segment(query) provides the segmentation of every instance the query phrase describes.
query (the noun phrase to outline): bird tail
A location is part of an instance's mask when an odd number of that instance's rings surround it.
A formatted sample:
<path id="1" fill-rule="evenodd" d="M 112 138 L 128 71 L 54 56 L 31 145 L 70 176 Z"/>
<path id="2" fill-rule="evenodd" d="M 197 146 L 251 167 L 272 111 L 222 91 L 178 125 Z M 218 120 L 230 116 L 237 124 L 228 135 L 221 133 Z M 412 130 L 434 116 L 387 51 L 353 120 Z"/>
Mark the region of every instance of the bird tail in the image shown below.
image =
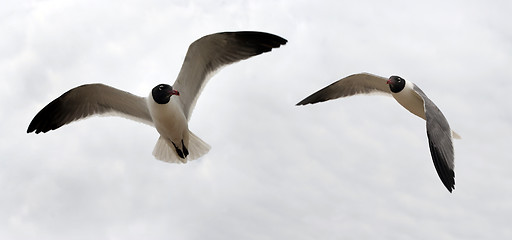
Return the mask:
<path id="1" fill-rule="evenodd" d="M 452 130 L 452 137 L 456 139 L 461 139 L 461 136 L 459 134 Z"/>
<path id="2" fill-rule="evenodd" d="M 167 162 L 172 163 L 185 163 L 189 160 L 194 160 L 204 155 L 210 150 L 210 146 L 189 130 L 189 142 L 187 146 L 188 151 L 189 155 L 184 158 L 180 157 L 176 151 L 174 146 L 172 142 L 168 139 L 160 136 L 154 148 L 153 153 L 156 159 Z"/>
<path id="3" fill-rule="evenodd" d="M 189 130 L 189 143 L 188 147 L 190 152 L 188 157 L 186 157 L 190 160 L 194 160 L 208 153 L 211 147 L 205 142 Z"/>

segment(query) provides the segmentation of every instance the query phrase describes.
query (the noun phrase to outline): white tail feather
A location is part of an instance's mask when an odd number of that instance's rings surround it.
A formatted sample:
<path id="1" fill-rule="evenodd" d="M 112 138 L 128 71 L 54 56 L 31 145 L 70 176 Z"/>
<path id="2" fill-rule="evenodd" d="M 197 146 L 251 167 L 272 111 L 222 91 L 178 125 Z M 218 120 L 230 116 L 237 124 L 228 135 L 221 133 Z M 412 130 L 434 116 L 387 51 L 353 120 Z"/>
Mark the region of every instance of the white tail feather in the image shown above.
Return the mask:
<path id="1" fill-rule="evenodd" d="M 456 139 L 461 139 L 461 136 L 457 133 L 454 131 L 452 131 L 452 137 Z"/>
<path id="2" fill-rule="evenodd" d="M 194 134 L 189 131 L 189 143 L 187 147 L 188 151 L 189 151 L 189 155 L 184 159 L 178 156 L 172 143 L 169 139 L 163 138 L 160 136 L 154 148 L 153 153 L 156 159 L 167 162 L 172 163 L 185 163 L 189 160 L 194 160 L 200 157 L 205 154 L 209 151 L 210 147 L 209 145 Z"/>
<path id="3" fill-rule="evenodd" d="M 209 152 L 210 148 L 210 146 L 205 142 L 189 130 L 189 143 L 188 147 L 189 151 L 189 155 L 186 159 L 193 160 L 194 160 L 200 157 Z"/>

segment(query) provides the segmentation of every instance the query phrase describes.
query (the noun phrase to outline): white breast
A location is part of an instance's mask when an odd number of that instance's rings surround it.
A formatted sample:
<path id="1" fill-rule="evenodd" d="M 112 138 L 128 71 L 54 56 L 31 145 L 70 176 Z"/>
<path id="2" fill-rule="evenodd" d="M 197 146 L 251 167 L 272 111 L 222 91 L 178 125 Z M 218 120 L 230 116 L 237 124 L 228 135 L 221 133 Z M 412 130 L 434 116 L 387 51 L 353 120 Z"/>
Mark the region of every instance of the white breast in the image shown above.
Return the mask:
<path id="1" fill-rule="evenodd" d="M 424 103 L 422 98 L 413 90 L 414 84 L 406 80 L 406 84 L 403 90 L 397 93 L 392 94 L 396 101 L 409 111 L 414 114 L 420 117 L 421 118 L 426 119 L 425 116 Z"/>
<path id="2" fill-rule="evenodd" d="M 156 104 L 151 95 L 147 98 L 149 111 L 152 118 L 155 126 L 157 130 L 161 136 L 169 139 L 175 143 L 179 143 L 183 140 L 188 143 L 188 123 L 186 119 L 182 109 L 180 105 L 179 99 L 172 99 L 177 97 L 175 96 L 171 97 L 171 101 L 166 104 Z"/>

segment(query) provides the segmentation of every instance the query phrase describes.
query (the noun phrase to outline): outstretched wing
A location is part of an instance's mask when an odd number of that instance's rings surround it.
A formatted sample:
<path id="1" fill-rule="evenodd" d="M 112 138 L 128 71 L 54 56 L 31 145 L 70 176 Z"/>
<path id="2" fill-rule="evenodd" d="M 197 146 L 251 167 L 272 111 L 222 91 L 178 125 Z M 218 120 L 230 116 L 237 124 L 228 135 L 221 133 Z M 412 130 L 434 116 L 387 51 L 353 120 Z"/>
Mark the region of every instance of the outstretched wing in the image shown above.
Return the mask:
<path id="1" fill-rule="evenodd" d="M 189 119 L 198 97 L 202 89 L 211 75 L 222 66 L 255 56 L 271 50 L 285 44 L 287 40 L 272 34 L 261 32 L 252 32 L 225 32 L 208 35 L 197 40 L 190 45 L 180 72 L 173 86 L 173 88 L 180 92 L 180 99 L 182 103 L 185 116 Z"/>
<path id="2" fill-rule="evenodd" d="M 366 94 L 378 92 L 382 93 L 391 94 L 389 87 L 386 83 L 388 79 L 382 77 L 367 73 L 361 73 L 357 74 L 354 74 L 337 81 L 326 87 L 312 94 L 304 99 L 295 105 L 301 105 L 312 104 L 325 101 L 342 97 L 352 96 L 358 94 Z"/>
<path id="3" fill-rule="evenodd" d="M 446 188 L 451 192 L 454 188 L 455 183 L 454 162 L 454 152 L 452 140 L 452 132 L 447 120 L 439 109 L 424 93 L 420 88 L 414 85 L 415 92 L 423 99 L 426 118 L 426 123 L 427 133 L 431 155 L 438 175 Z"/>
<path id="4" fill-rule="evenodd" d="M 134 95 L 103 84 L 87 84 L 71 89 L 44 107 L 33 119 L 29 125 L 27 133 L 35 131 L 35 133 L 45 132 L 56 129 L 71 122 L 96 114 L 112 113 L 148 124 L 153 125 L 152 120 L 146 102 L 145 98 Z"/>

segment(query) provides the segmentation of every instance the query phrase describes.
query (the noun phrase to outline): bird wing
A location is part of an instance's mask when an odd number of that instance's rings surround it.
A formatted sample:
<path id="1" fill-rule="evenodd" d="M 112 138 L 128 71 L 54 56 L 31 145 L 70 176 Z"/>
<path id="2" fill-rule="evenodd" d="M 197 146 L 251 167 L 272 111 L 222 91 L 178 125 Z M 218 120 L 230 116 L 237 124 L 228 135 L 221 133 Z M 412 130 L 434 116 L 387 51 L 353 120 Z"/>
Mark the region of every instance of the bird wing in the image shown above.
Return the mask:
<path id="1" fill-rule="evenodd" d="M 112 113 L 151 125 L 153 125 L 151 117 L 147 106 L 146 99 L 118 89 L 102 84 L 87 84 L 71 89 L 44 107 L 33 119 L 29 125 L 27 133 L 33 132 L 38 133 L 56 129 L 71 122 L 96 114 Z"/>
<path id="2" fill-rule="evenodd" d="M 325 101 L 342 97 L 352 96 L 358 94 L 380 93 L 391 94 L 389 87 L 386 83 L 388 79 L 383 77 L 367 73 L 360 73 L 358 74 L 354 74 L 346 77 L 333 83 L 326 87 L 312 94 L 304 99 L 295 105 L 301 105 L 312 104 Z"/>
<path id="3" fill-rule="evenodd" d="M 198 97 L 206 83 L 216 70 L 223 66 L 264 53 L 285 44 L 287 40 L 272 34 L 261 32 L 224 32 L 205 36 L 192 43 L 189 47 L 186 56 L 179 74 L 173 86 L 173 88 L 180 92 L 180 99 L 183 105 L 183 109 L 185 116 L 189 119 Z"/>
<path id="4" fill-rule="evenodd" d="M 426 118 L 427 135 L 431 154 L 437 173 L 446 188 L 451 192 L 454 188 L 455 183 L 454 162 L 454 152 L 452 140 L 452 132 L 448 123 L 445 117 L 439 109 L 426 95 L 420 88 L 414 85 L 415 92 L 423 99 Z"/>

